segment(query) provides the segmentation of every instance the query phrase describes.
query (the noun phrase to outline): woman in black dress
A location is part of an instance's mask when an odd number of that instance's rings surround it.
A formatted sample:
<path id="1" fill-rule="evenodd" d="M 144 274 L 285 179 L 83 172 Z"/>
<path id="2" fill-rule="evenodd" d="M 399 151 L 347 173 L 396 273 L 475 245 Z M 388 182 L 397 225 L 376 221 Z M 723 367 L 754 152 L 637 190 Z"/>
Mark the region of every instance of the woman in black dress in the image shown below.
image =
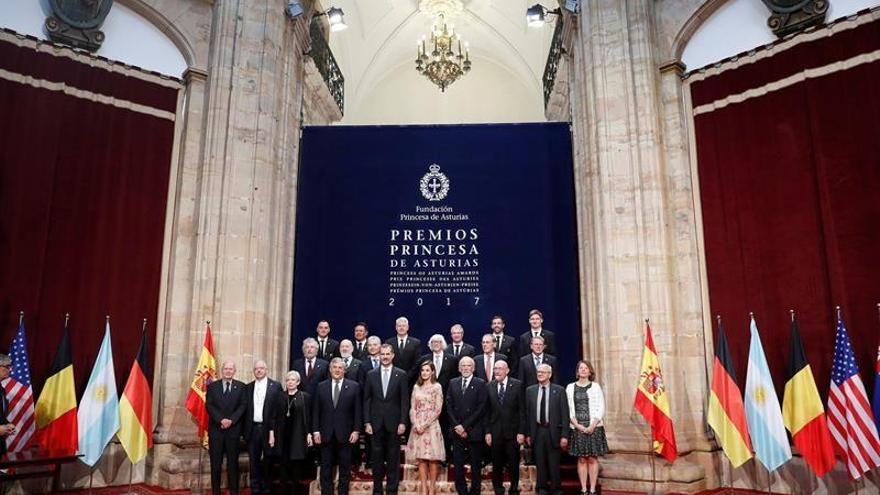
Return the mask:
<path id="1" fill-rule="evenodd" d="M 311 407 L 309 393 L 297 390 L 301 380 L 299 373 L 295 371 L 289 371 L 285 378 L 285 390 L 279 403 L 278 417 L 276 421 L 279 431 L 276 436 L 279 440 L 278 445 L 278 451 L 283 479 L 282 484 L 283 492 L 291 495 L 295 494 L 307 462 L 308 448 L 312 446 L 312 436 L 310 432 L 310 415 Z"/>
<path id="2" fill-rule="evenodd" d="M 581 487 L 581 494 L 595 495 L 599 470 L 598 457 L 603 456 L 609 452 L 604 429 L 603 420 L 605 409 L 604 395 L 600 386 L 595 381 L 595 374 L 593 366 L 589 362 L 581 360 L 577 363 L 576 372 L 577 380 L 566 387 L 566 393 L 570 410 L 571 438 L 569 445 L 569 454 L 578 458 L 577 470 Z M 587 487 L 589 483 L 589 492 Z"/>

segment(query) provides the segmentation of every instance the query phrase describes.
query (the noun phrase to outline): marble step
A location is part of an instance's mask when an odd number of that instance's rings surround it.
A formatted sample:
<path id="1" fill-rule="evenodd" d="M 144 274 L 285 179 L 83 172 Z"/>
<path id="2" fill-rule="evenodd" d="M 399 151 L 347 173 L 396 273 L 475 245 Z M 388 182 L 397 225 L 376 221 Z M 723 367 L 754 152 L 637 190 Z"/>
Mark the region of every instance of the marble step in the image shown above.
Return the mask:
<path id="1" fill-rule="evenodd" d="M 406 494 L 413 495 L 417 494 L 419 486 L 418 477 L 418 468 L 414 465 L 405 464 L 401 466 L 402 475 L 399 487 L 399 494 Z M 353 472 L 349 490 L 350 494 L 371 494 L 373 487 L 371 473 L 362 467 Z M 453 467 L 441 468 L 436 486 L 437 493 L 455 493 Z M 535 467 L 522 465 L 520 469 L 520 490 L 523 495 L 534 494 Z M 491 481 L 492 466 L 488 466 L 482 470 L 481 494 L 493 495 L 494 492 Z M 321 493 L 319 483 L 316 479 L 310 484 L 309 491 L 310 495 L 317 495 Z M 470 467 L 466 468 L 468 480 L 470 478 Z M 505 489 L 509 489 L 509 482 L 505 480 Z"/>

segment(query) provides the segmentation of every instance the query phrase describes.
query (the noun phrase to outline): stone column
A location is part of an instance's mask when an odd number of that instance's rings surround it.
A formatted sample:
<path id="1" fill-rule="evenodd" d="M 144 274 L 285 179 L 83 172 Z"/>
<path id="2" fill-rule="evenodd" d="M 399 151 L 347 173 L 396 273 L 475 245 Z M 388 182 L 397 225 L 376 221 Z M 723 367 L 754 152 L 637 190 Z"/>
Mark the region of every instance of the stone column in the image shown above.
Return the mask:
<path id="1" fill-rule="evenodd" d="M 296 178 L 302 102 L 302 54 L 308 38 L 305 19 L 291 20 L 284 15 L 285 0 L 217 0 L 213 6 L 207 73 L 188 72 L 178 172 L 176 180 L 170 260 L 167 272 L 166 310 L 154 394 L 158 402 L 156 443 L 148 476 L 150 481 L 171 488 L 196 487 L 197 452 L 196 445 L 195 427 L 183 405 L 205 334 L 205 322 L 210 319 L 218 363 L 231 358 L 238 364 L 237 378 L 249 382 L 255 359 L 266 359 L 272 377 L 282 377 L 288 366 L 291 309 Z M 202 486 L 207 487 L 207 459 L 205 455 Z"/>
<path id="2" fill-rule="evenodd" d="M 653 470 L 660 491 L 695 491 L 706 487 L 705 471 L 685 457 L 670 465 L 656 457 L 652 471 L 649 428 L 633 407 L 644 340 L 645 318 L 650 318 L 669 396 L 680 455 L 706 446 L 703 411 L 708 389 L 702 311 L 701 286 L 690 170 L 680 112 L 676 113 L 678 95 L 668 73 L 661 73 L 655 54 L 653 1 L 647 0 L 599 0 L 582 3 L 572 50 L 571 89 L 584 334 L 584 354 L 594 362 L 607 401 L 606 429 L 614 456 L 604 462 L 602 474 L 607 488 L 650 490 Z"/>

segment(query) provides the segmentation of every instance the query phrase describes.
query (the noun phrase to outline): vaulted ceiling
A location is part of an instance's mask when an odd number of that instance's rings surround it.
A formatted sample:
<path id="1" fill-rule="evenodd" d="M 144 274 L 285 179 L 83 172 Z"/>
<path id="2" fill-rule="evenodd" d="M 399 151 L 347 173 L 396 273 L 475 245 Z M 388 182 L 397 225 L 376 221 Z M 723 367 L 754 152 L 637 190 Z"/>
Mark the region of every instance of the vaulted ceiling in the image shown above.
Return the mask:
<path id="1" fill-rule="evenodd" d="M 512 93 L 535 98 L 522 104 L 528 107 L 522 120 L 539 120 L 535 113 L 543 104 L 541 79 L 554 28 L 549 23 L 543 29 L 529 29 L 525 21 L 525 10 L 537 0 L 461 0 L 462 11 L 449 21 L 469 44 L 474 65 L 472 72 L 456 83 L 443 95 L 426 78 L 418 78 L 406 87 L 413 86 L 415 94 L 425 95 L 425 87 L 437 93 L 436 98 L 460 100 L 466 96 L 455 92 L 468 92 L 467 98 L 493 97 L 493 92 L 504 91 L 508 85 Z M 419 8 L 420 0 L 324 0 L 325 7 L 342 7 L 349 29 L 331 35 L 331 47 L 346 79 L 346 107 L 356 114 L 365 101 L 377 97 L 387 98 L 381 87 L 415 74 L 416 42 L 428 33 L 435 17 Z M 453 0 L 422 0 L 423 9 L 429 3 L 460 3 Z M 397 102 L 383 102 L 390 105 L 405 103 L 406 95 L 400 95 Z M 552 0 L 543 0 L 550 9 L 554 7 Z M 365 121 L 362 115 L 354 120 Z"/>

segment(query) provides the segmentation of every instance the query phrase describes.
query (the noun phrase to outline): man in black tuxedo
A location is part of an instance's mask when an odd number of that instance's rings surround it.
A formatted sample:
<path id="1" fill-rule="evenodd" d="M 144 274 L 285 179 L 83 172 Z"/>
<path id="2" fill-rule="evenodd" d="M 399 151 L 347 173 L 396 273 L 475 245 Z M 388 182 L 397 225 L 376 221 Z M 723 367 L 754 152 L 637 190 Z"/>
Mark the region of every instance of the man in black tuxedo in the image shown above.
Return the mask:
<path id="1" fill-rule="evenodd" d="M 365 433 L 371 436 L 372 469 L 373 473 L 373 495 L 397 494 L 399 484 L 400 438 L 405 432 L 409 421 L 410 391 L 407 372 L 393 365 L 394 355 L 392 345 L 385 344 L 380 347 L 381 367 L 368 373 L 363 394 L 364 406 Z M 387 472 L 387 484 L 383 493 L 383 485 Z"/>
<path id="2" fill-rule="evenodd" d="M 243 418 L 243 437 L 248 448 L 250 481 L 251 493 L 255 495 L 271 492 L 267 486 L 269 458 L 276 441 L 274 437 L 275 426 L 275 416 L 281 400 L 282 388 L 279 382 L 267 378 L 267 363 L 262 360 L 257 360 L 254 364 L 253 374 L 255 379 L 246 385 L 243 396 L 246 404 L 246 409 Z"/>
<path id="3" fill-rule="evenodd" d="M 298 371 L 301 377 L 301 381 L 298 388 L 299 390 L 307 392 L 310 396 L 314 397 L 317 385 L 327 377 L 329 366 L 327 361 L 317 357 L 318 351 L 317 341 L 311 337 L 305 339 L 302 346 L 303 358 L 297 359 L 293 362 L 293 370 Z"/>
<path id="4" fill-rule="evenodd" d="M 0 458 L 7 453 L 7 447 L 6 440 L 8 436 L 15 433 L 15 425 L 9 422 L 8 417 L 9 407 L 9 403 L 4 390 L 0 390 Z M 0 354 L 0 382 L 5 381 L 10 375 L 12 367 L 12 360 L 7 354 Z"/>
<path id="5" fill-rule="evenodd" d="M 409 324 L 407 317 L 398 317 L 395 323 L 396 335 L 397 336 L 387 339 L 385 343 L 391 345 L 394 353 L 394 366 L 406 371 L 408 373 L 410 384 L 414 383 L 416 375 L 413 371 L 421 354 L 421 345 L 420 340 L 413 337 L 408 336 Z"/>
<path id="6" fill-rule="evenodd" d="M 355 324 L 353 331 L 353 338 L 352 342 L 354 349 L 351 355 L 362 362 L 367 355 L 367 340 L 369 336 L 369 330 L 367 324 L 363 322 L 359 322 Z"/>
<path id="7" fill-rule="evenodd" d="M 519 495 L 519 487 L 520 445 L 524 444 L 525 418 L 525 389 L 521 381 L 509 376 L 510 370 L 507 361 L 497 361 L 494 366 L 494 378 L 488 385 L 488 412 L 486 416 L 486 431 L 485 440 L 490 449 L 491 455 L 493 488 L 496 495 L 504 495 L 503 472 L 507 468 L 510 481 L 509 495 Z"/>
<path id="8" fill-rule="evenodd" d="M 536 384 L 538 380 L 537 373 L 537 367 L 541 364 L 547 364 L 556 370 L 557 362 L 555 357 L 545 352 L 544 347 L 544 342 L 542 337 L 533 337 L 530 346 L 532 352 L 520 358 L 518 379 L 523 382 L 526 387 Z M 554 375 L 553 379 L 554 384 L 558 382 L 558 377 Z"/>
<path id="9" fill-rule="evenodd" d="M 321 455 L 320 484 L 322 494 L 333 494 L 333 469 L 338 466 L 339 478 L 336 492 L 340 495 L 348 495 L 351 472 L 352 449 L 358 443 L 362 409 L 360 386 L 356 381 L 345 378 L 345 366 L 342 358 L 333 358 L 330 363 L 330 379 L 321 382 L 317 389 L 317 395 L 313 400 L 312 426 L 314 443 L 320 447 Z"/>
<path id="10" fill-rule="evenodd" d="M 561 495 L 560 461 L 562 452 L 567 446 L 570 433 L 570 416 L 565 390 L 562 386 L 550 383 L 553 372 L 552 367 L 545 363 L 538 366 L 537 373 L 538 383 L 527 388 L 526 393 L 526 442 L 532 447 L 537 473 L 536 493 L 550 493 Z"/>
<path id="11" fill-rule="evenodd" d="M 452 431 L 450 435 L 453 440 L 453 458 L 456 489 L 459 495 L 480 495 L 482 451 L 485 437 L 484 426 L 487 398 L 486 382 L 474 376 L 474 359 L 465 356 L 459 359 L 459 371 L 461 376 L 451 380 L 446 395 L 446 409 Z M 471 467 L 471 486 L 468 492 L 464 465 L 467 461 Z"/>
<path id="12" fill-rule="evenodd" d="M 326 320 L 322 320 L 318 322 L 316 330 L 316 340 L 318 347 L 318 357 L 326 361 L 330 360 L 334 357 L 339 357 L 339 342 L 329 337 L 330 331 L 330 323 Z"/>
<path id="13" fill-rule="evenodd" d="M 234 361 L 225 361 L 221 367 L 221 378 L 208 385 L 206 393 L 206 407 L 209 417 L 208 435 L 209 441 L 209 456 L 211 468 L 212 491 L 214 495 L 220 495 L 222 466 L 224 455 L 227 463 L 227 480 L 229 492 L 234 495 L 238 493 L 239 479 L 239 467 L 238 463 L 243 417 L 246 407 L 244 390 L 246 385 L 234 378 L 236 370 Z"/>
<path id="14" fill-rule="evenodd" d="M 492 317 L 491 324 L 492 336 L 495 341 L 495 350 L 500 354 L 507 356 L 507 360 L 510 370 L 510 374 L 515 375 L 517 370 L 517 366 L 521 351 L 517 345 L 517 340 L 514 336 L 505 334 L 504 331 L 506 323 L 502 316 L 496 315 Z"/>
<path id="15" fill-rule="evenodd" d="M 343 339 L 339 345 L 340 358 L 342 359 L 345 371 L 345 378 L 353 380 L 357 382 L 362 388 L 366 375 L 366 370 L 363 362 L 353 356 L 354 345 L 349 339 Z"/>
<path id="16" fill-rule="evenodd" d="M 429 361 L 433 362 L 435 369 L 435 376 L 443 391 L 445 393 L 448 387 L 449 381 L 456 375 L 457 361 L 451 356 L 444 352 L 447 346 L 444 337 L 438 334 L 434 334 L 428 341 L 428 346 L 431 352 L 422 356 L 418 361 L 416 365 L 417 369 L 424 361 Z"/>
<path id="17" fill-rule="evenodd" d="M 474 356 L 475 368 L 474 375 L 487 382 L 493 379 L 493 371 L 495 362 L 500 361 L 507 361 L 508 357 L 495 351 L 495 340 L 491 334 L 484 334 L 481 340 L 482 353 Z"/>
<path id="18" fill-rule="evenodd" d="M 531 338 L 537 336 L 544 338 L 545 352 L 556 356 L 555 335 L 553 332 L 542 328 L 543 318 L 541 311 L 534 309 L 529 312 L 529 321 L 530 329 L 519 337 L 519 349 L 521 353 L 525 354 L 526 350 L 530 348 Z"/>
<path id="19" fill-rule="evenodd" d="M 476 350 L 473 345 L 468 344 L 463 341 L 464 335 L 464 330 L 462 325 L 458 324 L 454 324 L 450 329 L 450 336 L 451 342 L 445 352 L 453 357 L 457 360 L 464 356 L 468 356 L 472 357 L 476 354 Z"/>

